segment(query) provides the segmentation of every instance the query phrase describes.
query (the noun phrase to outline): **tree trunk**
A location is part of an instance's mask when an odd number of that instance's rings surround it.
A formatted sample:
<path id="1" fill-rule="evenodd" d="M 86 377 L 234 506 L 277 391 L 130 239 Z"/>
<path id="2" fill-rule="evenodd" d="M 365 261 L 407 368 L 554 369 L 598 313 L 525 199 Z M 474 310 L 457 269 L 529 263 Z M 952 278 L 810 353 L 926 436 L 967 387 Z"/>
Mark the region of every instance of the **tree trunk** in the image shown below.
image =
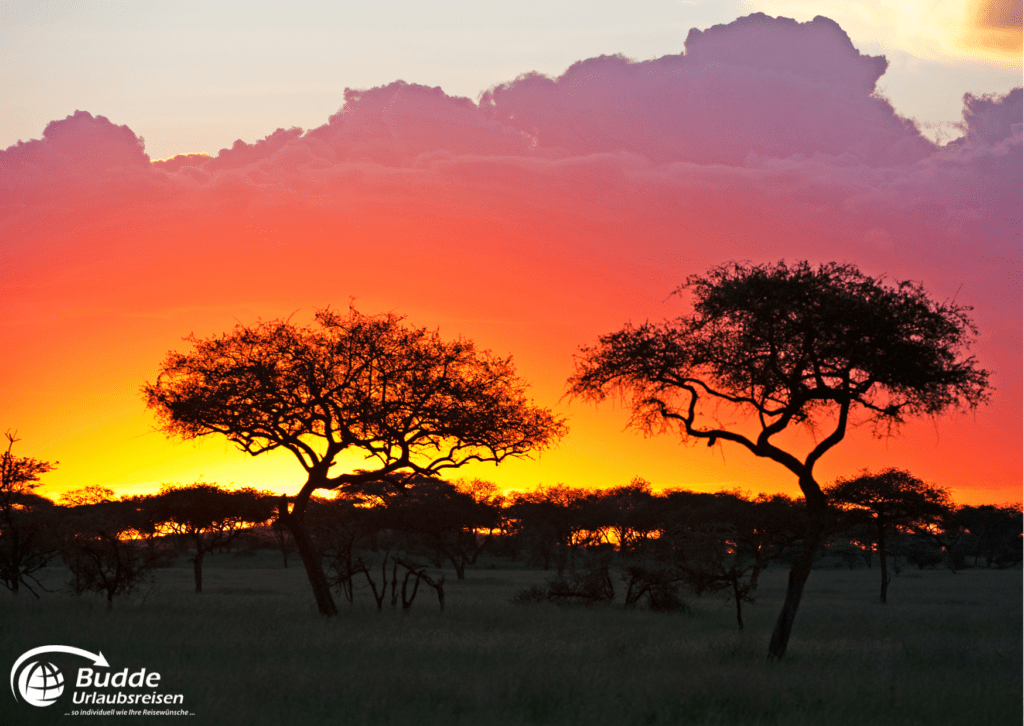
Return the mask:
<path id="1" fill-rule="evenodd" d="M 390 586 L 391 590 L 391 605 L 393 609 L 397 606 L 398 591 L 397 590 L 397 570 L 398 566 L 397 557 L 392 557 L 392 567 L 391 582 Z"/>
<path id="2" fill-rule="evenodd" d="M 196 553 L 193 560 L 194 568 L 195 592 L 200 594 L 202 591 L 202 568 L 203 558 L 205 553 L 201 547 L 197 547 Z"/>
<path id="3" fill-rule="evenodd" d="M 744 629 L 744 625 L 742 617 L 742 599 L 739 586 L 739 577 L 737 573 L 733 572 L 732 577 L 733 592 L 736 610 L 736 619 L 738 624 L 738 628 L 741 633 Z"/>
<path id="4" fill-rule="evenodd" d="M 804 586 L 812 568 L 815 553 L 822 537 L 818 529 L 814 528 L 804 539 L 802 552 L 794 561 L 789 576 L 787 590 L 783 608 L 777 620 L 770 643 L 768 656 L 768 660 L 781 660 L 786 651 L 796 613 L 801 599 Z"/>
<path id="5" fill-rule="evenodd" d="M 326 617 L 337 617 L 339 612 L 330 590 L 330 586 L 323 570 L 321 559 L 306 531 L 301 519 L 301 513 L 288 512 L 287 499 L 283 497 L 279 503 L 279 518 L 291 533 L 297 549 L 303 562 L 320 614 Z"/>
<path id="6" fill-rule="evenodd" d="M 889 577 L 887 569 L 885 540 L 884 533 L 884 522 L 879 518 L 878 531 L 878 552 L 880 565 L 881 577 L 880 600 L 881 604 L 887 604 L 887 590 L 889 583 Z"/>
<path id="7" fill-rule="evenodd" d="M 467 561 L 462 552 L 457 552 L 448 554 L 448 560 L 453 566 L 458 580 L 464 580 Z"/>

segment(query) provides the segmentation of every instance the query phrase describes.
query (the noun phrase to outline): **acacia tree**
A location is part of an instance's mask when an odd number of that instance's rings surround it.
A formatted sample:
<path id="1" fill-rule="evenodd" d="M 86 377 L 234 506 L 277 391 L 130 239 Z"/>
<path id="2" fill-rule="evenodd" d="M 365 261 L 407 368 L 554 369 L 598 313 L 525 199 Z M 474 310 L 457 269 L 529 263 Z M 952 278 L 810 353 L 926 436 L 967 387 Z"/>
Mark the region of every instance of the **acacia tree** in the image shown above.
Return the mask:
<path id="1" fill-rule="evenodd" d="M 307 477 L 298 495 L 280 500 L 277 515 L 293 535 L 321 614 L 332 617 L 338 612 L 318 553 L 302 523 L 312 493 L 377 480 L 399 482 L 403 472 L 430 476 L 474 461 L 499 463 L 509 457 L 521 457 L 550 445 L 564 433 L 565 425 L 550 410 L 534 406 L 525 396 L 525 385 L 517 376 L 511 360 L 476 350 L 471 340 L 443 341 L 437 332 L 405 325 L 397 315 L 366 316 L 351 308 L 346 316 L 329 310 L 317 311 L 314 324 L 306 327 L 279 320 L 237 327 L 231 332 L 207 339 L 185 338 L 194 348 L 188 353 L 171 352 L 161 366 L 156 382 L 144 384 L 143 393 L 165 433 L 185 439 L 221 434 L 252 456 L 283 448 L 295 455 Z M 345 473 L 331 472 L 340 454 L 351 451 L 362 453 L 368 465 Z"/>
<path id="2" fill-rule="evenodd" d="M 827 498 L 814 477 L 814 467 L 824 454 L 842 441 L 851 423 L 871 423 L 877 435 L 890 435 L 910 418 L 977 406 L 988 401 L 989 375 L 967 351 L 977 332 L 969 317 L 969 307 L 932 301 L 920 284 L 908 281 L 893 284 L 863 274 L 853 265 L 830 263 L 813 268 L 807 261 L 789 265 L 783 261 L 773 264 L 728 263 L 689 278 L 675 293 L 692 295 L 692 313 L 670 321 L 632 325 L 600 338 L 597 346 L 583 348 L 568 388 L 571 396 L 598 401 L 617 391 L 631 402 L 631 424 L 646 432 L 678 430 L 684 440 L 729 441 L 785 467 L 796 477 L 809 511 L 802 553 L 793 563 L 785 600 L 769 646 L 769 658 L 778 659 L 784 654 L 814 553 L 827 531 Z M 798 424 L 825 430 L 801 451 L 786 450 L 776 443 L 776 436 Z M 723 424 L 719 412 L 742 418 L 740 424 Z"/>
<path id="3" fill-rule="evenodd" d="M 157 495 L 147 498 L 146 507 L 149 523 L 163 533 L 173 534 L 186 539 L 193 550 L 192 559 L 196 594 L 202 592 L 203 561 L 206 554 L 229 546 L 253 526 L 265 523 L 273 517 L 273 504 L 269 496 L 250 488 L 227 490 L 216 484 L 198 482 L 188 485 L 163 485 Z"/>
<path id="4" fill-rule="evenodd" d="M 842 509 L 860 513 L 870 519 L 881 571 L 880 603 L 887 603 L 887 590 L 890 580 L 887 568 L 887 536 L 898 528 L 922 530 L 941 524 L 944 515 L 951 511 L 952 501 L 946 490 L 926 484 L 906 471 L 888 467 L 875 475 L 865 471 L 856 477 L 839 479 L 824 491 L 831 502 Z"/>
<path id="5" fill-rule="evenodd" d="M 473 485 L 483 497 L 494 493 L 494 484 L 487 490 L 487 483 L 477 482 L 461 487 L 443 480 L 422 480 L 405 490 L 408 496 L 394 498 L 390 503 L 397 520 L 403 520 L 400 528 L 420 538 L 423 548 L 431 552 L 438 567 L 446 559 L 452 566 L 459 580 L 465 579 L 466 566 L 474 564 L 500 524 L 500 514 L 497 508 L 478 496 L 474 496 Z M 488 530 L 488 535 L 479 535 L 478 530 Z"/>
<path id="6" fill-rule="evenodd" d="M 1022 512 L 1020 503 L 1015 504 L 970 506 L 966 505 L 957 509 L 954 514 L 968 534 L 967 543 L 975 557 L 974 564 L 977 565 L 978 557 L 984 557 L 987 568 L 994 564 L 1001 569 L 1019 563 L 1022 558 Z"/>
<path id="7" fill-rule="evenodd" d="M 39 476 L 54 469 L 54 464 L 29 457 L 13 455 L 13 446 L 18 440 L 16 432 L 6 431 L 8 446 L 0 455 L 0 581 L 16 595 L 23 584 L 34 595 L 39 596 L 28 583 L 30 579 L 40 585 L 34 575 L 59 552 L 59 546 L 50 528 L 53 503 L 31 491 L 40 485 Z"/>
<path id="8" fill-rule="evenodd" d="M 659 501 L 652 491 L 649 483 L 642 478 L 636 477 L 627 485 L 606 490 L 599 495 L 599 502 L 606 511 L 605 515 L 617 542 L 619 551 L 623 553 L 630 553 L 642 550 L 652 537 L 656 536 L 662 524 L 658 511 Z"/>
<path id="9" fill-rule="evenodd" d="M 62 495 L 61 502 L 66 508 L 63 518 L 63 560 L 71 572 L 70 587 L 78 595 L 89 591 L 106 594 L 108 609 L 112 609 L 115 595 L 130 595 L 150 580 L 153 568 L 170 566 L 176 555 L 164 540 L 157 538 L 146 515 L 144 498 L 139 497 L 115 500 L 113 490 L 92 486 Z"/>

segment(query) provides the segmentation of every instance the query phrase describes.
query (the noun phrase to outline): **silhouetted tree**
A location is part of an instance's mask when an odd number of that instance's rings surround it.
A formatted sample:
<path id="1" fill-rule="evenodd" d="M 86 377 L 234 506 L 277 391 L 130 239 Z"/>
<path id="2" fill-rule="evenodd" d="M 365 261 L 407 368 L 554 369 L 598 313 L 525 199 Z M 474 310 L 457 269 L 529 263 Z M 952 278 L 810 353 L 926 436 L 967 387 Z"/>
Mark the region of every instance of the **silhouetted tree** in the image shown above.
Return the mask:
<path id="1" fill-rule="evenodd" d="M 754 566 L 753 561 L 738 554 L 734 538 L 736 530 L 727 522 L 705 522 L 683 534 L 683 546 L 686 556 L 679 564 L 684 580 L 696 595 L 714 592 L 725 591 L 734 603 L 738 629 L 743 632 L 742 604 L 754 602 L 752 582 L 748 577 Z"/>
<path id="2" fill-rule="evenodd" d="M 479 499 L 473 494 L 472 483 L 466 491 L 455 485 L 441 480 L 422 479 L 414 484 L 406 484 L 403 488 L 403 496 L 392 498 L 390 505 L 401 520 L 401 529 L 420 538 L 423 548 L 431 552 L 436 566 L 448 561 L 455 570 L 457 579 L 464 579 L 467 565 L 474 564 L 499 523 L 499 513 L 496 507 L 489 503 L 483 483 L 477 482 Z M 478 530 L 487 530 L 488 534 L 479 536 Z"/>
<path id="3" fill-rule="evenodd" d="M 679 584 L 684 577 L 679 569 L 669 564 L 651 560 L 627 562 L 622 570 L 621 577 L 626 585 L 625 604 L 627 608 L 634 607 L 646 599 L 648 608 L 654 611 L 665 611 L 686 610 L 687 606 L 679 596 Z"/>
<path id="4" fill-rule="evenodd" d="M 518 492 L 513 495 L 509 515 L 516 520 L 517 533 L 530 563 L 548 569 L 554 564 L 560 578 L 564 575 L 566 568 L 574 564 L 575 552 L 585 545 L 594 543 L 592 532 L 596 525 L 588 508 L 595 498 L 593 494 L 582 489 L 558 485 L 550 487 L 540 487 L 530 492 Z"/>
<path id="5" fill-rule="evenodd" d="M 116 495 L 114 491 L 110 489 L 96 485 L 89 485 L 83 488 L 64 492 L 60 497 L 60 504 L 65 507 L 77 508 L 95 504 L 105 503 L 113 501 Z"/>
<path id="6" fill-rule="evenodd" d="M 173 534 L 186 540 L 191 548 L 194 573 L 195 592 L 199 594 L 202 590 L 203 561 L 206 554 L 229 546 L 252 527 L 266 522 L 272 518 L 275 503 L 270 497 L 251 488 L 227 490 L 214 483 L 209 484 L 199 482 L 189 485 L 163 485 L 157 495 L 145 498 L 149 524 L 156 527 L 162 534 Z"/>
<path id="7" fill-rule="evenodd" d="M 827 553 L 831 556 L 837 558 L 843 562 L 849 570 L 855 570 L 863 559 L 864 553 L 862 547 L 847 536 L 842 536 L 828 543 Z"/>
<path id="8" fill-rule="evenodd" d="M 635 478 L 626 486 L 609 489 L 598 494 L 600 504 L 604 506 L 606 522 L 614 533 L 620 552 L 627 554 L 641 549 L 659 530 L 661 518 L 658 511 L 659 500 L 652 492 L 650 484 L 641 478 Z"/>
<path id="9" fill-rule="evenodd" d="M 966 545 L 967 553 L 975 556 L 975 566 L 979 557 L 984 558 L 986 567 L 996 566 L 1002 568 L 1020 563 L 1022 558 L 1022 516 L 1020 503 L 998 506 L 991 505 L 971 506 L 962 506 L 956 512 L 956 516 L 968 534 Z"/>
<path id="10" fill-rule="evenodd" d="M 751 500 L 739 495 L 720 496 L 725 508 L 725 519 L 731 527 L 737 555 L 749 559 L 751 563 L 749 582 L 751 591 L 757 590 L 760 572 L 771 562 L 778 559 L 802 538 L 806 527 L 806 513 L 801 505 L 783 494 L 768 495 L 762 494 Z"/>
<path id="11" fill-rule="evenodd" d="M 801 556 L 793 562 L 785 600 L 769 646 L 769 658 L 783 657 L 806 580 L 827 527 L 827 500 L 813 474 L 817 461 L 843 439 L 852 420 L 873 424 L 878 435 L 890 435 L 911 416 L 938 414 L 949 409 L 976 407 L 988 400 L 988 376 L 966 352 L 976 333 L 965 306 L 931 301 L 920 284 L 906 281 L 892 285 L 865 275 L 852 265 L 764 264 L 729 263 L 690 278 L 675 292 L 692 295 L 693 313 L 659 324 L 629 325 L 617 332 L 601 337 L 597 346 L 582 349 L 575 374 L 569 379 L 569 395 L 598 401 L 617 391 L 631 400 L 632 425 L 650 433 L 676 428 L 684 439 L 731 442 L 783 466 L 796 476 L 809 512 Z M 795 425 L 828 427 L 803 453 L 783 448 L 772 439 Z M 745 423 L 724 425 L 716 415 L 720 410 L 745 417 Z"/>
<path id="12" fill-rule="evenodd" d="M 305 524 L 319 552 L 325 561 L 329 583 L 334 588 L 340 588 L 345 599 L 351 604 L 354 598 L 354 586 L 353 579 L 365 566 L 358 550 L 367 546 L 379 525 L 379 510 L 363 507 L 361 498 L 346 491 L 331 499 L 312 497 L 308 503 Z M 279 531 L 286 535 L 286 530 L 282 527 Z"/>
<path id="13" fill-rule="evenodd" d="M 887 590 L 890 580 L 888 573 L 886 545 L 888 536 L 900 528 L 922 530 L 940 526 L 943 515 L 951 508 L 951 500 L 947 491 L 941 488 L 928 485 L 905 470 L 889 468 L 875 474 L 866 471 L 853 478 L 841 478 L 824 490 L 834 505 L 842 509 L 859 512 L 870 519 L 881 571 L 880 603 L 887 603 Z"/>
<path id="14" fill-rule="evenodd" d="M 64 495 L 61 502 L 70 505 L 62 518 L 64 541 L 62 555 L 71 572 L 70 586 L 77 595 L 90 591 L 106 594 L 108 609 L 112 609 L 114 595 L 128 595 L 149 581 L 152 569 L 170 565 L 176 557 L 173 547 L 161 538 L 156 538 L 147 517 L 143 498 L 115 500 L 106 497 L 114 492 L 98 487 L 89 487 Z"/>
<path id="15" fill-rule="evenodd" d="M 31 491 L 40 485 L 39 476 L 53 470 L 54 464 L 29 457 L 21 457 L 13 454 L 13 445 L 19 440 L 14 432 L 8 431 L 4 434 L 8 442 L 7 448 L 0 455 L 0 582 L 16 595 L 22 585 L 38 598 L 38 593 L 29 585 L 28 579 L 42 587 L 35 574 L 60 552 L 59 543 L 53 532 L 53 502 Z"/>
<path id="16" fill-rule="evenodd" d="M 436 578 L 427 573 L 427 565 L 417 561 L 417 555 L 433 551 L 417 529 L 417 505 L 407 506 L 407 488 L 399 492 L 381 490 L 381 496 L 368 498 L 355 491 L 346 491 L 336 500 L 311 500 L 309 518 L 317 543 L 328 558 L 331 586 L 340 587 L 348 601 L 352 603 L 357 575 L 362 575 L 373 596 L 378 610 L 382 610 L 390 592 L 390 603 L 393 609 L 401 602 L 403 613 L 410 609 L 422 583 L 436 590 L 441 611 L 445 605 L 444 576 Z M 408 480 L 421 477 L 406 477 L 406 487 L 412 487 Z M 374 485 L 369 484 L 358 487 L 364 491 Z"/>
<path id="17" fill-rule="evenodd" d="M 271 532 L 277 547 L 281 552 L 283 560 L 283 567 L 288 568 L 288 556 L 293 550 L 294 543 L 290 535 L 286 526 L 279 520 L 275 519 L 271 525 Z"/>
<path id="18" fill-rule="evenodd" d="M 405 558 L 396 556 L 394 562 L 405 569 L 406 573 L 403 582 L 401 592 L 403 612 L 407 612 L 411 607 L 421 582 L 434 589 L 438 599 L 440 610 L 444 612 L 445 602 L 445 596 L 444 585 L 445 579 L 443 575 L 436 579 L 427 574 L 427 567 L 419 563 L 413 562 Z M 415 582 L 411 594 L 407 589 L 411 577 L 415 577 Z"/>
<path id="19" fill-rule="evenodd" d="M 530 404 L 510 359 L 477 350 L 469 340 L 443 342 L 437 332 L 406 326 L 397 315 L 365 316 L 352 309 L 345 316 L 326 309 L 317 312 L 315 324 L 304 328 L 282 320 L 237 327 L 231 333 L 207 339 L 187 338 L 195 350 L 188 353 L 171 353 L 162 365 L 156 382 L 144 385 L 145 398 L 167 434 L 189 439 L 212 434 L 221 434 L 253 456 L 281 448 L 295 455 L 307 476 L 297 496 L 279 501 L 278 517 L 290 530 L 304 564 L 321 614 L 331 616 L 338 614 L 320 558 L 303 524 L 306 505 L 314 492 L 390 478 L 405 471 L 428 476 L 475 461 L 500 462 L 509 457 L 526 456 L 555 442 L 564 432 L 565 424 L 550 411 Z M 330 474 L 338 456 L 345 451 L 361 452 L 373 466 L 359 471 Z"/>
<path id="20" fill-rule="evenodd" d="M 663 531 L 657 539 L 656 560 L 675 573 L 675 579 L 686 584 L 697 595 L 724 591 L 734 601 L 738 628 L 743 631 L 742 604 L 754 602 L 760 572 L 772 561 L 794 546 L 803 535 L 805 525 L 803 512 L 784 496 L 760 496 L 752 500 L 738 492 L 700 493 L 676 490 L 664 497 L 671 505 L 666 508 Z"/>
<path id="21" fill-rule="evenodd" d="M 912 533 L 902 538 L 898 545 L 899 554 L 923 571 L 926 567 L 934 567 L 943 564 L 943 554 L 941 545 L 936 541 L 935 537 L 929 534 Z"/>

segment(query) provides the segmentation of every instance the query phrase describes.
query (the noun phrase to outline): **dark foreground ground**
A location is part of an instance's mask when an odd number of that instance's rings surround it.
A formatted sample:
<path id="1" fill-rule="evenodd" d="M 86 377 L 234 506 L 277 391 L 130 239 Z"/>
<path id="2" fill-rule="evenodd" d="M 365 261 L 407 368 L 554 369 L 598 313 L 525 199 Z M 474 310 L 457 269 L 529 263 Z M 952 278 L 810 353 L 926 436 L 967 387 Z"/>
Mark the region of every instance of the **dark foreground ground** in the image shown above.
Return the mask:
<path id="1" fill-rule="evenodd" d="M 410 613 L 375 611 L 369 591 L 356 592 L 356 603 L 333 622 L 318 618 L 299 562 L 284 570 L 277 554 L 266 552 L 244 559 L 221 554 L 208 560 L 203 594 L 193 594 L 189 564 L 158 572 L 152 589 L 116 603 L 112 613 L 99 598 L 48 594 L 42 600 L 0 593 L 0 644 L 6 695 L 0 698 L 0 725 L 156 721 L 195 724 L 389 724 L 401 725 L 606 724 L 803 724 L 821 726 L 888 724 L 1021 724 L 1022 715 L 1022 571 L 907 571 L 893 580 L 886 607 L 877 602 L 877 570 L 817 570 L 811 575 L 785 662 L 765 662 L 768 638 L 782 598 L 786 572 L 778 568 L 764 573 L 756 604 L 745 606 L 746 632 L 737 632 L 732 604 L 715 595 L 691 600 L 690 614 L 627 611 L 618 606 L 588 608 L 509 604 L 509 598 L 525 586 L 542 583 L 550 574 L 496 563 L 498 569 L 476 568 L 461 583 L 447 573 L 447 607 L 442 616 L 432 590 L 421 591 Z M 113 672 L 160 672 L 160 685 L 152 691 L 125 688 L 126 693 L 181 693 L 189 717 L 71 716 L 72 710 L 109 707 L 72 704 L 76 675 L 89 662 L 73 654 L 40 656 L 62 670 L 66 689 L 54 705 L 40 709 L 13 700 L 8 671 L 25 650 L 52 643 L 103 652 Z M 65 574 L 55 568 L 46 584 L 61 589 Z"/>

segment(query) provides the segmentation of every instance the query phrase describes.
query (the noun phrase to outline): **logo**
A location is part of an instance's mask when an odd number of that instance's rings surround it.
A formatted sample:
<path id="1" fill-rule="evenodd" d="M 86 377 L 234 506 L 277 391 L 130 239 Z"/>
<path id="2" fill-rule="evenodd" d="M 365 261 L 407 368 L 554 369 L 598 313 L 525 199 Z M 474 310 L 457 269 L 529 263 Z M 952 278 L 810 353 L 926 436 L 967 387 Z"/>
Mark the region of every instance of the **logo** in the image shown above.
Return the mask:
<path id="1" fill-rule="evenodd" d="M 15 661 L 10 673 L 10 688 L 15 700 L 40 709 L 64 700 L 71 709 L 63 715 L 78 716 L 107 715 L 194 715 L 187 709 L 179 707 L 184 703 L 184 694 L 166 692 L 161 682 L 162 674 L 145 667 L 133 669 L 127 667 L 114 671 L 101 652 L 94 653 L 80 648 L 62 645 L 47 645 L 28 650 Z M 67 655 L 88 659 L 91 663 L 68 672 Z M 59 662 L 66 670 L 62 670 L 53 661 Z"/>
<path id="2" fill-rule="evenodd" d="M 50 662 L 39 660 L 28 662 L 33 657 L 50 653 L 66 653 L 83 657 L 93 661 L 95 667 L 110 667 L 102 653 L 95 654 L 79 648 L 60 645 L 49 645 L 31 649 L 20 656 L 12 668 L 10 676 L 11 691 L 17 701 L 19 692 L 22 700 L 31 705 L 41 707 L 52 705 L 64 692 L 65 684 L 62 672 Z M 17 675 L 17 690 L 14 689 Z"/>

